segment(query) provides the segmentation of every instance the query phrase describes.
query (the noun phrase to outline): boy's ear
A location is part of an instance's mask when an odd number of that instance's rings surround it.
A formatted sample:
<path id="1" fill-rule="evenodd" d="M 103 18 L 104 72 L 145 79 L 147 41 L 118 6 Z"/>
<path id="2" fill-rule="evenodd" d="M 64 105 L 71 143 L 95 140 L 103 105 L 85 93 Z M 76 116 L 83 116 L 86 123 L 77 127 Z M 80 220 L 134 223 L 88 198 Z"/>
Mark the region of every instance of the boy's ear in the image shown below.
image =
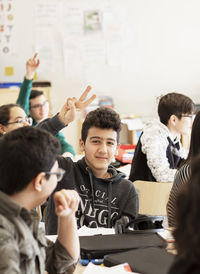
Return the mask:
<path id="1" fill-rule="evenodd" d="M 4 125 L 0 124 L 0 132 L 1 134 L 5 134 L 6 133 L 4 127 Z"/>
<path id="2" fill-rule="evenodd" d="M 79 142 L 80 151 L 83 152 L 85 151 L 85 147 L 84 143 L 82 139 L 80 139 Z"/>
<path id="3" fill-rule="evenodd" d="M 41 192 L 43 188 L 44 179 L 45 173 L 43 172 L 39 173 L 33 180 L 33 185 L 34 189 L 38 192 Z"/>
<path id="4" fill-rule="evenodd" d="M 168 121 L 168 125 L 172 125 L 175 126 L 177 120 L 177 116 L 173 114 L 172 114 L 169 119 Z"/>

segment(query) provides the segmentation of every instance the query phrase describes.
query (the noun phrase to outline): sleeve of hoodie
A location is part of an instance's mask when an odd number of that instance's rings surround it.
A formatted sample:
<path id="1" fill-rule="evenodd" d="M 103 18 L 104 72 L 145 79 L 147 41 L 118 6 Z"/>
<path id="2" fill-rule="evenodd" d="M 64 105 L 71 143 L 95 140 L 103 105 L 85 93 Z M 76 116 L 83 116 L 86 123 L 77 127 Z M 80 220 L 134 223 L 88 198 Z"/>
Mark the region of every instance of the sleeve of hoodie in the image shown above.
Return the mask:
<path id="1" fill-rule="evenodd" d="M 29 100 L 31 92 L 32 86 L 32 80 L 27 80 L 25 77 L 24 80 L 20 88 L 19 96 L 18 97 L 16 103 L 20 105 L 24 110 L 27 115 L 29 114 Z"/>
<path id="2" fill-rule="evenodd" d="M 48 131 L 54 135 L 55 137 L 56 133 L 57 135 L 59 131 L 65 127 L 65 126 L 59 119 L 58 114 L 52 117 L 53 118 L 48 118 L 44 120 L 36 125 L 37 128 L 42 128 Z"/>
<path id="3" fill-rule="evenodd" d="M 142 151 L 146 156 L 147 160 L 147 164 L 156 180 L 156 181 L 161 182 L 166 182 L 173 181 L 175 176 L 176 170 L 171 168 L 167 157 L 166 154 L 168 143 L 167 137 L 157 130 L 157 132 L 150 131 L 145 133 L 145 131 L 141 137 Z"/>

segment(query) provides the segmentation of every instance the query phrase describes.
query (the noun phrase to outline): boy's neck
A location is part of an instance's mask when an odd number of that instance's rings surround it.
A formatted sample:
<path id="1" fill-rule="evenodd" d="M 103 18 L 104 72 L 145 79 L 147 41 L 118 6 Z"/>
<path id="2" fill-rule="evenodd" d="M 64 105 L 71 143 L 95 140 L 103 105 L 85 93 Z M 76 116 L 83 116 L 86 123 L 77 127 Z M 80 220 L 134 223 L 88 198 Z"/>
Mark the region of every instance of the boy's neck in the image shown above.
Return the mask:
<path id="1" fill-rule="evenodd" d="M 14 202 L 18 204 L 22 207 L 27 209 L 28 210 L 32 210 L 35 206 L 36 208 L 35 201 L 33 204 L 33 199 L 30 199 L 31 194 L 30 193 L 28 194 L 26 190 L 19 192 L 12 195 L 9 195 L 9 196 Z"/>
<path id="2" fill-rule="evenodd" d="M 107 172 L 103 171 L 104 172 L 100 171 L 99 172 L 97 171 L 93 171 L 92 169 L 93 174 L 97 177 L 95 178 L 107 179 L 111 177 L 111 173 L 110 173 L 106 171 Z"/>
<path id="3" fill-rule="evenodd" d="M 170 127 L 170 125 L 167 125 L 167 127 L 170 133 L 174 140 L 176 138 L 180 135 L 173 127 Z"/>

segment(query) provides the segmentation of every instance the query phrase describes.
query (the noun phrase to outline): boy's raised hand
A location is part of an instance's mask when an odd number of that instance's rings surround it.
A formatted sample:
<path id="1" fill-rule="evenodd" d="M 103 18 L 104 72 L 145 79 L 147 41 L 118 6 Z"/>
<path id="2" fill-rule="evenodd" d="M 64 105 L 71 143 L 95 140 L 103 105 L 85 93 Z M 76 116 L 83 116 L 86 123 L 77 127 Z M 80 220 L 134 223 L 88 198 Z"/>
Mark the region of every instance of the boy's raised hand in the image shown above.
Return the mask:
<path id="1" fill-rule="evenodd" d="M 73 214 L 77 211 L 80 200 L 80 198 L 78 194 L 75 190 L 69 190 L 63 189 L 55 193 L 54 196 L 55 211 L 57 215 L 58 216 L 62 217 L 63 216 L 68 216 Z"/>
<path id="2" fill-rule="evenodd" d="M 40 62 L 38 58 L 37 59 L 38 54 L 36 53 L 35 53 L 33 58 L 30 58 L 26 63 L 26 73 L 25 78 L 28 80 L 32 80 L 34 76 L 34 74 L 39 66 Z"/>
<path id="3" fill-rule="evenodd" d="M 76 97 L 68 98 L 66 102 L 62 108 L 59 114 L 59 118 L 62 123 L 66 125 L 73 121 L 74 120 L 76 116 L 76 112 L 85 109 L 96 97 L 96 95 L 95 94 L 90 97 L 89 99 L 85 100 L 91 88 L 92 87 L 88 86 L 79 99 L 74 98 Z"/>

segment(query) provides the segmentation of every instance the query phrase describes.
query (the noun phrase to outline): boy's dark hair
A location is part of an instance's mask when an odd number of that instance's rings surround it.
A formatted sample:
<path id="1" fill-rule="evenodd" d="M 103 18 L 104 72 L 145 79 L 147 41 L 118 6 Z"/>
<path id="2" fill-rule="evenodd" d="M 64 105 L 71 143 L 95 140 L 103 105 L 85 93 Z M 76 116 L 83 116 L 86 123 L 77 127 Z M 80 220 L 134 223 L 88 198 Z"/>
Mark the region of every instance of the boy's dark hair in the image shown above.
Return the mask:
<path id="1" fill-rule="evenodd" d="M 14 107 L 20 107 L 19 105 L 15 104 L 7 104 L 0 106 L 0 124 L 4 125 L 8 125 L 7 124 L 10 118 L 10 109 Z"/>
<path id="2" fill-rule="evenodd" d="M 100 107 L 88 113 L 83 123 L 81 133 L 81 137 L 83 142 L 85 143 L 85 141 L 86 141 L 89 129 L 93 127 L 104 129 L 112 129 L 117 132 L 117 144 L 119 141 L 119 133 L 121 129 L 121 121 L 119 115 L 113 110 L 109 108 L 105 107 Z"/>
<path id="3" fill-rule="evenodd" d="M 180 120 L 182 115 L 183 114 L 190 114 L 194 112 L 194 108 L 195 108 L 193 101 L 188 97 L 182 94 L 176 93 L 169 93 L 165 95 L 160 97 L 159 103 L 158 106 L 158 114 L 161 122 L 166 125 L 168 124 L 168 121 L 171 115 L 176 115 Z"/>
<path id="4" fill-rule="evenodd" d="M 31 127 L 23 127 L 12 131 L 6 134 L 0 138 L 0 190 L 9 195 L 22 191 L 30 182 L 33 179 L 41 172 L 50 171 L 55 162 L 60 151 L 60 145 L 58 140 L 53 136 L 45 130 Z"/>
<path id="5" fill-rule="evenodd" d="M 43 91 L 37 90 L 32 89 L 31 92 L 29 99 L 30 100 L 42 95 L 44 95 Z"/>

